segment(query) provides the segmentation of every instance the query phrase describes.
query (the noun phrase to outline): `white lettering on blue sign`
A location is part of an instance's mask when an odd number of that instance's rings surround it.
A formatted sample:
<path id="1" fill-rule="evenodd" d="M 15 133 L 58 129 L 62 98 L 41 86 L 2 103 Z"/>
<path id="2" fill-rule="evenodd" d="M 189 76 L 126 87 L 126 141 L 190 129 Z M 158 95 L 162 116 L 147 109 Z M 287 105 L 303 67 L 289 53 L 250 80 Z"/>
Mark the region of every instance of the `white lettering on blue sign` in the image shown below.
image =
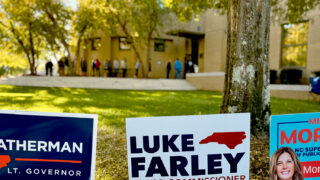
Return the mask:
<path id="1" fill-rule="evenodd" d="M 58 141 L 54 142 L 50 141 L 46 142 L 46 141 L 25 140 L 20 140 L 4 139 L 0 139 L 0 149 L 7 151 L 13 151 L 11 150 L 20 151 L 41 152 L 59 152 L 64 153 L 62 152 L 74 153 L 78 153 L 82 154 L 83 152 L 83 144 L 82 142 L 78 143 L 74 142 L 71 143 L 67 142 L 60 142 Z"/>

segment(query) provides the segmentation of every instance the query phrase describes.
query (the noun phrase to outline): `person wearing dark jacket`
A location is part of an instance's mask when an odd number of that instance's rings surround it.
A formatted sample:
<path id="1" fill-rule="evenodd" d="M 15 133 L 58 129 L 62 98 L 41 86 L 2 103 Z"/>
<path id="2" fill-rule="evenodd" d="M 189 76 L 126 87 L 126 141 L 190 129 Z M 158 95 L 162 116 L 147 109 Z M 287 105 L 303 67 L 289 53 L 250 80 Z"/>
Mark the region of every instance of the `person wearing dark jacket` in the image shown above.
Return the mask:
<path id="1" fill-rule="evenodd" d="M 167 63 L 166 68 L 166 78 L 169 79 L 170 77 L 171 66 L 171 62 L 170 59 Z"/>
<path id="2" fill-rule="evenodd" d="M 48 76 L 48 75 L 52 76 L 53 66 L 52 62 L 50 60 L 46 63 L 45 67 L 46 69 L 46 76 Z"/>

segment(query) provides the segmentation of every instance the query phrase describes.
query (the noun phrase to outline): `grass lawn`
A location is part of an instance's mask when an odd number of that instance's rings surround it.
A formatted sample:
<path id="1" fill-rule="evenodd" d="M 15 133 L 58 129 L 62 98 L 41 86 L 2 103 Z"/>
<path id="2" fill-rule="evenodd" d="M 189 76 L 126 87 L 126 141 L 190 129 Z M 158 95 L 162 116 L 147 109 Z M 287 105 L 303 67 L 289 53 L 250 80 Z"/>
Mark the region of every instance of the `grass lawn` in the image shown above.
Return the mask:
<path id="1" fill-rule="evenodd" d="M 163 116 L 213 114 L 219 113 L 219 107 L 222 100 L 222 93 L 218 92 L 202 91 L 132 91 L 110 90 L 86 89 L 60 88 L 43 88 L 0 85 L 0 109 L 51 112 L 86 113 L 99 114 L 97 153 L 96 179 L 100 180 L 113 179 L 118 180 L 127 179 L 126 139 L 125 134 L 125 117 L 131 117 Z M 311 101 L 286 100 L 282 99 L 272 98 L 271 101 L 272 114 L 282 114 L 312 112 L 316 112 L 320 111 L 320 103 Z M 257 160 L 261 163 L 253 166 L 262 166 L 265 168 L 259 168 L 251 171 L 252 178 L 261 179 L 266 173 L 264 169 L 270 169 L 266 167 L 268 152 L 264 149 L 269 146 L 267 141 L 263 139 L 254 139 L 253 149 L 251 153 L 252 158 L 263 158 Z"/>

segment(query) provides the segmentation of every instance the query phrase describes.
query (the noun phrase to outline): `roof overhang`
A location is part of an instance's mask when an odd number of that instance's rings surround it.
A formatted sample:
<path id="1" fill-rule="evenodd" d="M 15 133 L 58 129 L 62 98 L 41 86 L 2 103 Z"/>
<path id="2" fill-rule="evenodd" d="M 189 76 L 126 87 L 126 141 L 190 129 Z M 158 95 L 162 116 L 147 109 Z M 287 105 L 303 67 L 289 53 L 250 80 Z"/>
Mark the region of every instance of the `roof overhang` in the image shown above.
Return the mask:
<path id="1" fill-rule="evenodd" d="M 205 34 L 204 33 L 196 32 L 189 31 L 185 30 L 172 30 L 166 33 L 166 34 L 174 36 L 176 36 L 188 38 L 204 38 Z"/>

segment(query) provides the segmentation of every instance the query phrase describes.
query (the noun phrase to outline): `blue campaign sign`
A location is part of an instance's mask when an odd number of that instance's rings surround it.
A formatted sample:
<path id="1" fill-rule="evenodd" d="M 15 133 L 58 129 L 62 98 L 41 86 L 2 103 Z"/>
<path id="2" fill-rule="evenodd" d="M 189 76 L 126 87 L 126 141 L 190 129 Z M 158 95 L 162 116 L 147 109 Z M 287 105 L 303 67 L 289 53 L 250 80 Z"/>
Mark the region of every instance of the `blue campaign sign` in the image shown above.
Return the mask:
<path id="1" fill-rule="evenodd" d="M 271 116 L 270 133 L 270 158 L 280 147 L 288 147 L 292 149 L 301 163 L 301 170 L 304 178 L 309 179 L 320 179 L 320 126 L 319 121 L 320 113 L 307 113 L 305 114 L 299 114 L 281 115 Z"/>
<path id="2" fill-rule="evenodd" d="M 3 180 L 58 180 L 94 180 L 95 174 L 95 164 L 97 125 L 97 115 L 83 114 L 57 113 L 44 113 L 16 111 L 6 111 L 0 110 L 0 179 Z"/>

